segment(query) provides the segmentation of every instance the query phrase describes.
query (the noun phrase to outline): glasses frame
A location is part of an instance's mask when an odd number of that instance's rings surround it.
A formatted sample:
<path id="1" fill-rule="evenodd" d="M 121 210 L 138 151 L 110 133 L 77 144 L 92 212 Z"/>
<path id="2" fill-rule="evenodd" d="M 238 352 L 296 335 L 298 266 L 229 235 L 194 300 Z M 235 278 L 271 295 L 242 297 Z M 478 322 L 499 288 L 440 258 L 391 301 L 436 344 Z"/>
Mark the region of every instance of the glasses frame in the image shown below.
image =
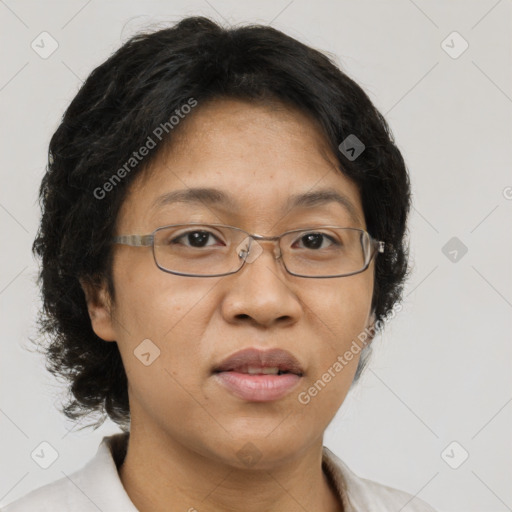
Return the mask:
<path id="1" fill-rule="evenodd" d="M 191 277 L 218 277 L 235 274 L 243 268 L 251 251 L 252 241 L 270 241 L 274 242 L 274 250 L 276 242 L 280 253 L 275 259 L 281 260 L 282 265 L 289 274 L 297 277 L 322 279 L 327 278 L 346 277 L 364 272 L 369 266 L 372 260 L 377 253 L 383 253 L 385 249 L 385 242 L 374 239 L 366 230 L 359 228 L 326 225 L 293 229 L 276 236 L 264 236 L 250 233 L 240 228 L 233 226 L 221 224 L 197 223 L 181 223 L 162 226 L 157 228 L 151 233 L 143 235 L 132 234 L 115 236 L 112 240 L 113 243 L 135 247 L 144 247 L 151 246 L 155 264 L 162 271 L 176 275 Z M 219 274 L 193 274 L 173 271 L 163 267 L 159 264 L 156 255 L 154 243 L 156 233 L 167 228 L 180 226 L 189 226 L 220 227 L 233 229 L 245 234 L 250 239 L 249 246 L 247 251 L 240 251 L 238 255 L 241 260 L 241 266 L 236 270 Z M 340 274 L 321 276 L 312 276 L 304 275 L 292 272 L 288 269 L 284 261 L 282 251 L 280 244 L 282 237 L 295 232 L 320 230 L 326 228 L 357 230 L 363 233 L 368 237 L 370 244 L 370 250 L 368 254 L 365 254 L 365 264 L 363 268 L 357 271 L 346 274 Z"/>

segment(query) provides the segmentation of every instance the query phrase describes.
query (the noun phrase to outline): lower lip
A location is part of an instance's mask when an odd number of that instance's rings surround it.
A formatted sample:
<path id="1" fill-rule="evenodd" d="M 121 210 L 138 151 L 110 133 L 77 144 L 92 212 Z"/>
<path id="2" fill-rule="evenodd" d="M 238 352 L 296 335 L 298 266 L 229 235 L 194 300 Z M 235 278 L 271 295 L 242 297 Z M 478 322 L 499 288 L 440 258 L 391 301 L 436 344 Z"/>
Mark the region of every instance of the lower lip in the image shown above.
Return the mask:
<path id="1" fill-rule="evenodd" d="M 216 373 L 215 375 L 218 381 L 231 392 L 236 396 L 247 401 L 264 402 L 277 400 L 285 396 L 297 385 L 301 378 L 300 376 L 290 373 L 279 375 L 267 375 L 263 374 L 253 375 L 231 371 Z"/>

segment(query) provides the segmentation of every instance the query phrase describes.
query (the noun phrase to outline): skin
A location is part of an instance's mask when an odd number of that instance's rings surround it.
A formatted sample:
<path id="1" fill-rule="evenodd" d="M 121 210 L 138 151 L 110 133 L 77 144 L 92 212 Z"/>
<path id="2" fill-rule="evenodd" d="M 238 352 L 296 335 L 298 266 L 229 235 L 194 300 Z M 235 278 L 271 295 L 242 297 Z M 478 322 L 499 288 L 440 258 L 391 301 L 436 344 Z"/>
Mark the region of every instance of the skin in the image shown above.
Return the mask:
<path id="1" fill-rule="evenodd" d="M 150 247 L 115 246 L 113 276 L 116 292 L 116 304 L 111 303 L 104 287 L 95 290 L 83 284 L 94 332 L 106 342 L 117 341 L 128 378 L 132 429 L 126 459 L 119 472 L 122 483 L 134 504 L 141 512 L 176 510 L 236 511 L 242 501 L 244 511 L 340 511 L 344 510 L 321 469 L 323 433 L 345 399 L 357 367 L 358 354 L 306 406 L 297 400 L 298 393 L 308 389 L 349 347 L 358 334 L 373 322 L 370 308 L 374 282 L 374 264 L 358 275 L 329 279 L 306 279 L 288 274 L 279 260 L 274 259 L 271 244 L 263 242 L 264 253 L 231 276 L 203 278 L 178 276 L 160 271 L 153 261 Z M 267 106 L 236 100 L 218 100 L 199 106 L 181 124 L 172 144 L 146 175 L 140 175 L 130 189 L 117 219 L 117 234 L 146 234 L 165 224 L 184 222 L 225 223 L 262 235 L 276 235 L 290 229 L 322 224 L 366 228 L 359 190 L 341 171 L 319 128 L 308 116 L 282 105 Z M 301 383 L 292 393 L 275 402 L 245 402 L 223 389 L 212 376 L 213 367 L 238 350 L 250 347 L 288 349 L 306 370 Z M 162 193 L 194 186 L 212 186 L 232 195 L 238 203 L 237 210 L 215 205 L 175 203 L 153 211 L 150 204 Z M 290 195 L 328 187 L 346 195 L 354 206 L 360 220 L 354 221 L 338 203 L 286 211 L 283 206 Z M 147 367 L 132 352 L 147 337 L 160 349 L 160 356 Z M 256 447 L 262 458 L 250 468 L 236 454 L 249 442 Z"/>

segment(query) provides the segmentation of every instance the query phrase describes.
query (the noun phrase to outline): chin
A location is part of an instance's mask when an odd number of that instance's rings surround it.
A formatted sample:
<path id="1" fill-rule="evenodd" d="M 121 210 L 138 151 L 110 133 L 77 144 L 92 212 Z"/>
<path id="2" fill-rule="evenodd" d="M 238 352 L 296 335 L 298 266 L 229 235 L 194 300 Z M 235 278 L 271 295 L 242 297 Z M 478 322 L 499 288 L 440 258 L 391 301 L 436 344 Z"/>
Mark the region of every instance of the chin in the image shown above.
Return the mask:
<path id="1" fill-rule="evenodd" d="M 292 460 L 298 456 L 311 445 L 313 439 L 304 438 L 304 432 L 300 433 L 294 428 L 287 428 L 275 421 L 257 425 L 252 424 L 252 428 L 243 428 L 229 429 L 230 436 L 226 438 L 224 443 L 217 443 L 212 447 L 216 457 L 220 458 L 228 465 L 243 469 L 269 470 Z"/>

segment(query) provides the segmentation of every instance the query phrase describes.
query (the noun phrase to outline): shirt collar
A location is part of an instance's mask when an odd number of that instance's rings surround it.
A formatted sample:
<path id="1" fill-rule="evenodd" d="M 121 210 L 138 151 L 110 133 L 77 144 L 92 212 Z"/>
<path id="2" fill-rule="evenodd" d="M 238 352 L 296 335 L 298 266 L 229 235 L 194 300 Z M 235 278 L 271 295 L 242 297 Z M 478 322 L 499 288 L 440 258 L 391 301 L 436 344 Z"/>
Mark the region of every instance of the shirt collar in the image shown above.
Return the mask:
<path id="1" fill-rule="evenodd" d="M 90 500 L 103 510 L 122 510 L 126 512 L 138 512 L 125 490 L 118 473 L 118 469 L 122 463 L 126 454 L 129 436 L 128 431 L 108 436 L 103 438 L 95 456 L 82 470 L 80 481 L 75 483 Z M 324 445 L 322 455 L 322 468 L 330 483 L 344 507 L 344 512 L 356 512 L 359 508 L 359 504 L 355 502 L 349 490 L 358 486 L 358 479 L 344 463 Z"/>

